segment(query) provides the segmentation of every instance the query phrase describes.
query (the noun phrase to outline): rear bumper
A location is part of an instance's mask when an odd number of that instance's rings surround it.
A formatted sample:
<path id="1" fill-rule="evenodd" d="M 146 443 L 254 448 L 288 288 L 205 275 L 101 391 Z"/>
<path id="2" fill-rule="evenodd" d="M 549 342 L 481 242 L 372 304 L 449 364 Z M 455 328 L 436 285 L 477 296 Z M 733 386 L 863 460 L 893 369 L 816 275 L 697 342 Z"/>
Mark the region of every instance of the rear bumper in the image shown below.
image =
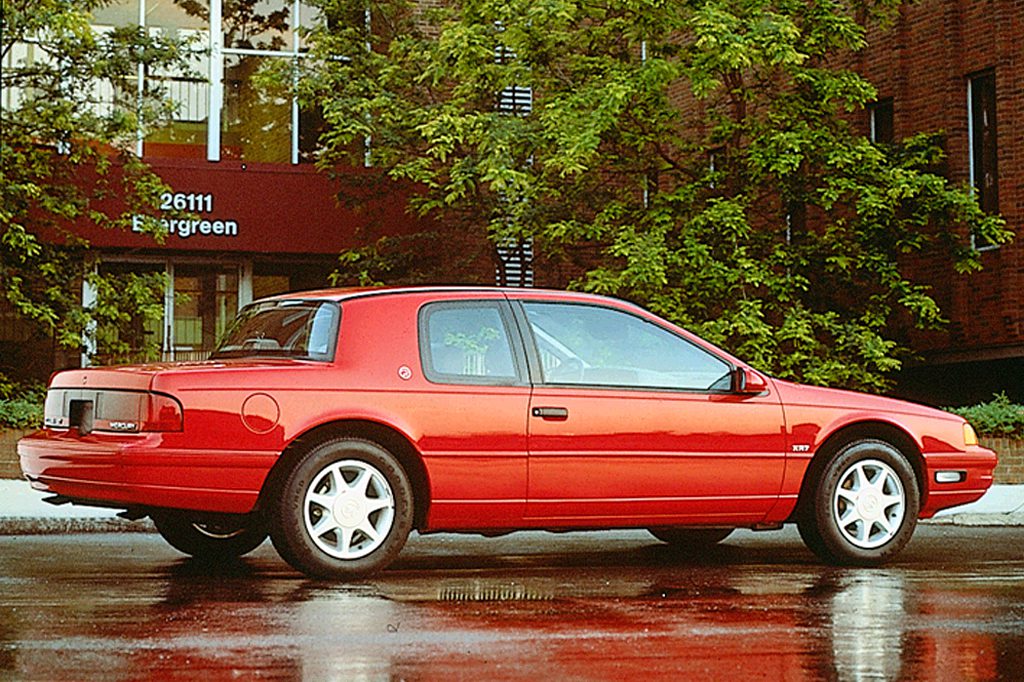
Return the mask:
<path id="1" fill-rule="evenodd" d="M 277 458 L 277 453 L 224 450 L 192 450 L 168 446 L 162 434 L 111 434 L 95 433 L 82 437 L 72 431 L 42 430 L 21 439 L 17 446 L 22 471 L 35 489 L 58 494 L 80 503 L 122 508 L 157 507 L 224 513 L 247 513 L 253 510 L 265 478 Z"/>
<path id="2" fill-rule="evenodd" d="M 986 493 L 993 483 L 993 473 L 998 461 L 995 452 L 985 448 L 976 446 L 967 448 L 966 452 L 948 453 L 934 453 L 925 455 L 926 468 L 924 474 L 926 478 L 924 488 L 927 492 L 923 499 L 919 517 L 923 519 L 930 518 L 938 511 L 976 501 Z M 952 483 L 941 483 L 936 480 L 936 475 L 940 472 L 963 472 L 963 480 Z"/>

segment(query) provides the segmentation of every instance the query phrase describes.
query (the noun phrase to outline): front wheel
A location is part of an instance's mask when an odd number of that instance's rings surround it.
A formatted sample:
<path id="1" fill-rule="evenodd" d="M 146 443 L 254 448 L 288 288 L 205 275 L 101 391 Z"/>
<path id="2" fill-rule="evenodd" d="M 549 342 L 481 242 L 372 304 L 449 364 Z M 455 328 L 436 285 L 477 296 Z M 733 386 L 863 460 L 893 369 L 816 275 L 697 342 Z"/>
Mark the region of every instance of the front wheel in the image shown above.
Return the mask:
<path id="1" fill-rule="evenodd" d="M 181 512 L 166 511 L 153 513 L 151 517 L 158 532 L 175 549 L 203 560 L 230 560 L 246 554 L 257 548 L 267 537 L 267 532 L 262 523 L 250 517 L 227 518 L 217 521 L 204 521 Z"/>
<path id="2" fill-rule="evenodd" d="M 798 520 L 801 535 L 810 549 L 829 563 L 868 566 L 883 564 L 897 554 L 908 542 L 916 526 L 920 500 L 917 480 L 911 465 L 903 454 L 889 443 L 871 438 L 851 442 L 834 454 L 809 492 L 811 496 L 805 511 Z"/>
<path id="3" fill-rule="evenodd" d="M 300 458 L 285 478 L 274 503 L 271 539 L 279 554 L 293 567 L 311 576 L 336 579 L 366 576 L 382 569 L 395 559 L 404 545 L 413 523 L 413 493 L 407 476 L 399 461 L 390 453 L 376 443 L 355 438 L 338 438 L 313 447 Z"/>

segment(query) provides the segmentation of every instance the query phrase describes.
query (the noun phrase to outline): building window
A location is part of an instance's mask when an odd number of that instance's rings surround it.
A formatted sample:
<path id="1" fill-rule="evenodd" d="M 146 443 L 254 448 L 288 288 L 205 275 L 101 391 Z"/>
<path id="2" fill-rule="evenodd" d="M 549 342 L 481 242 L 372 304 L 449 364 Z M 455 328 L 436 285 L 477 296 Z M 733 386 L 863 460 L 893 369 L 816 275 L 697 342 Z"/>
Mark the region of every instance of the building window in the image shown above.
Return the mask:
<path id="1" fill-rule="evenodd" d="M 98 83 L 95 98 L 100 112 L 110 108 L 117 97 L 131 97 L 136 92 L 159 89 L 174 108 L 169 122 L 137 142 L 137 153 L 149 157 L 187 157 L 218 161 L 222 158 L 275 163 L 315 162 L 316 144 L 323 125 L 319 110 L 303 111 L 298 104 L 293 87 L 257 88 L 252 77 L 260 70 L 288 62 L 297 78 L 299 62 L 308 51 L 304 32 L 319 20 L 319 11 L 301 0 L 264 0 L 242 3 L 213 0 L 197 2 L 159 0 L 115 0 L 96 9 L 93 15 L 94 29 L 101 34 L 122 26 L 143 26 L 148 33 L 174 35 L 188 47 L 188 64 L 177 72 L 139 70 L 135 78 L 123 86 L 131 90 L 117 93 L 107 84 Z M 22 52 L 5 59 L 4 67 L 10 67 Z M 31 55 L 22 62 L 29 64 Z"/>
<path id="2" fill-rule="evenodd" d="M 873 143 L 880 144 L 891 144 L 894 140 L 894 103 L 892 98 L 885 98 L 868 105 L 870 129 L 870 138 Z"/>
<path id="3" fill-rule="evenodd" d="M 530 114 L 532 110 L 533 99 L 532 88 L 529 86 L 512 85 L 505 88 L 499 93 L 497 105 L 498 111 L 503 114 L 518 116 L 525 116 Z"/>
<path id="4" fill-rule="evenodd" d="M 501 114 L 516 116 L 527 116 L 532 112 L 533 100 L 532 87 L 513 84 L 502 89 L 497 96 L 496 108 Z M 515 51 L 503 44 L 499 44 L 495 49 L 494 53 L 495 63 L 505 65 L 513 63 L 516 59 Z M 504 30 L 499 21 L 497 25 L 499 32 Z"/>
<path id="5" fill-rule="evenodd" d="M 998 153 L 996 119 L 996 86 L 994 69 L 968 76 L 968 112 L 970 175 L 971 183 L 981 209 L 988 213 L 995 215 L 999 210 L 997 157 Z M 998 246 L 975 238 L 975 248 L 995 248 Z"/>
<path id="6" fill-rule="evenodd" d="M 509 242 L 496 248 L 498 259 L 495 270 L 495 282 L 497 286 L 528 288 L 533 286 L 534 282 L 533 259 L 533 247 L 532 240 L 528 239 L 520 242 Z"/>
<path id="7" fill-rule="evenodd" d="M 510 240 L 496 247 L 495 283 L 500 286 L 517 287 L 532 287 L 534 279 L 533 266 L 533 240 L 528 238 L 524 240 Z M 497 94 L 495 108 L 502 115 L 518 117 L 526 117 L 532 113 L 533 101 L 532 86 L 513 84 L 504 88 Z M 505 65 L 510 64 L 516 60 L 515 51 L 500 43 L 494 51 L 495 63 Z M 497 27 L 499 31 L 504 30 L 499 21 Z M 532 156 L 526 163 L 532 165 Z M 506 196 L 504 204 L 511 198 Z"/>

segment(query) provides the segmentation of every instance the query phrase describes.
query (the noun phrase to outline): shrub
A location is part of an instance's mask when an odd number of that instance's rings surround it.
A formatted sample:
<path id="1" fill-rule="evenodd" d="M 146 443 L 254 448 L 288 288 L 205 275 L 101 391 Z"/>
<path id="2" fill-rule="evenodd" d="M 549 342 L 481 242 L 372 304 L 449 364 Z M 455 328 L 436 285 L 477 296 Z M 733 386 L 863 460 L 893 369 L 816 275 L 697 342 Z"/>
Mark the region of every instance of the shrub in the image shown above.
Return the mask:
<path id="1" fill-rule="evenodd" d="M 40 385 L 26 385 L 9 382 L 0 374 L 0 429 L 23 429 L 39 427 L 43 424 L 45 396 L 45 388 Z"/>
<path id="2" fill-rule="evenodd" d="M 967 419 L 981 436 L 1000 437 L 1024 437 L 1024 405 L 1012 403 L 1005 393 L 996 393 L 991 401 L 971 406 L 958 408 L 946 408 L 950 411 Z"/>

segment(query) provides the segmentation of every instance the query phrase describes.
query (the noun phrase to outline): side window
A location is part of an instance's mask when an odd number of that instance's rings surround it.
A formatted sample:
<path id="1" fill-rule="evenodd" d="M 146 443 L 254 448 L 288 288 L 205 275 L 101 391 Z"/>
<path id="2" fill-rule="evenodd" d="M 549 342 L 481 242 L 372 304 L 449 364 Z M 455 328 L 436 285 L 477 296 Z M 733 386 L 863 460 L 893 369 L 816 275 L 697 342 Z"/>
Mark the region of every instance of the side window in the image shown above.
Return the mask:
<path id="1" fill-rule="evenodd" d="M 432 381 L 440 383 L 507 384 L 519 383 L 519 377 L 507 327 L 498 302 L 474 301 L 429 304 L 421 310 L 419 323 L 421 356 L 425 376 Z"/>
<path id="2" fill-rule="evenodd" d="M 729 390 L 730 368 L 728 364 L 686 340 L 651 322 L 621 311 L 589 305 L 545 303 L 525 303 L 524 307 L 540 355 L 544 383 L 618 387 L 659 388 L 694 390 Z"/>

